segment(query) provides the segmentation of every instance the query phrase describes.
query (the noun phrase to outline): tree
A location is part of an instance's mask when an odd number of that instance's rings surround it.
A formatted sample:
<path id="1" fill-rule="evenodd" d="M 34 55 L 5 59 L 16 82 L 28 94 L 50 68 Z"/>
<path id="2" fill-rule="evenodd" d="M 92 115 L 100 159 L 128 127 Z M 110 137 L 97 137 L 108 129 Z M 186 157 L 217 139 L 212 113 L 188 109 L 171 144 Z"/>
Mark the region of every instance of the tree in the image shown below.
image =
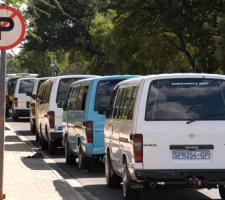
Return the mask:
<path id="1" fill-rule="evenodd" d="M 126 35 L 127 37 L 139 35 L 141 33 L 150 38 L 160 35 L 170 43 L 172 47 L 176 49 L 186 57 L 192 67 L 192 71 L 202 72 L 200 71 L 211 72 L 217 71 L 218 63 L 215 56 L 216 48 L 215 38 L 218 36 L 218 19 L 224 11 L 225 5 L 225 0 L 219 0 L 212 1 L 208 0 L 204 1 L 198 0 L 173 0 L 169 1 L 159 0 L 145 0 L 141 1 L 137 0 L 113 0 L 108 3 L 108 7 L 114 9 L 119 14 L 116 20 L 117 24 L 117 28 L 120 30 L 121 35 Z"/>

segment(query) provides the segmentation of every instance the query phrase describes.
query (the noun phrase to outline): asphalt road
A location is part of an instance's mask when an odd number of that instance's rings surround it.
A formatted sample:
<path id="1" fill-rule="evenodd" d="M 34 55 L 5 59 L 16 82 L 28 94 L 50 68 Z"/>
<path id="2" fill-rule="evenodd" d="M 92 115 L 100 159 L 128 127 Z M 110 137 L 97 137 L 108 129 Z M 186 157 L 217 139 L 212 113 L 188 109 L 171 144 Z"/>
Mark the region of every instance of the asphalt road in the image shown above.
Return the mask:
<path id="1" fill-rule="evenodd" d="M 105 184 L 104 171 L 104 166 L 100 164 L 95 164 L 96 167 L 89 172 L 85 172 L 81 173 L 77 166 L 71 166 L 69 167 L 65 165 L 64 153 L 63 149 L 59 149 L 57 155 L 53 156 L 48 156 L 56 162 L 48 164 L 53 168 L 60 174 L 63 178 L 72 180 L 75 179 L 90 193 L 92 198 L 96 199 L 95 197 L 100 200 L 118 200 L 122 199 L 122 188 L 116 189 L 111 189 L 107 188 Z M 204 189 L 205 190 L 183 189 L 160 188 L 155 190 L 147 191 L 142 192 L 141 200 L 208 200 L 212 199 L 215 200 L 219 200 L 220 198 L 218 190 L 214 189 L 210 190 Z M 24 136 L 29 144 L 33 149 L 38 150 L 39 146 L 35 142 L 35 137 L 31 134 L 29 130 L 30 128 L 28 120 L 24 119 L 17 122 L 13 122 L 9 120 L 8 122 L 11 127 L 16 131 L 17 135 Z M 48 152 L 43 152 L 46 154 Z"/>

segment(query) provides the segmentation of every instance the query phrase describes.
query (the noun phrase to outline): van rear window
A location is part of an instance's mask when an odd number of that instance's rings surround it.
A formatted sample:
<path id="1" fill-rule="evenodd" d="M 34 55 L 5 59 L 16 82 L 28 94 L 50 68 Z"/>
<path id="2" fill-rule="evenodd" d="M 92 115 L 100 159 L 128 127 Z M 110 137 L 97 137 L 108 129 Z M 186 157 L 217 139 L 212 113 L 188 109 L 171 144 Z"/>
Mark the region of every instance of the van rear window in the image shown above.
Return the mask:
<path id="1" fill-rule="evenodd" d="M 20 93 L 24 94 L 25 93 L 32 93 L 34 83 L 34 79 L 29 79 L 31 80 L 22 80 L 20 81 L 19 92 Z"/>
<path id="2" fill-rule="evenodd" d="M 158 80 L 154 81 L 150 84 L 146 108 L 145 119 L 146 121 L 157 120 L 225 120 L 225 80 L 207 79 L 193 79 L 187 78 L 185 79 L 176 79 Z"/>
<path id="3" fill-rule="evenodd" d="M 57 94 L 56 103 L 60 102 L 64 102 L 66 100 L 68 91 L 71 84 L 76 81 L 80 80 L 82 78 L 65 78 L 67 79 L 62 79 L 60 80 Z"/>
<path id="4" fill-rule="evenodd" d="M 125 79 L 116 79 L 112 80 L 103 80 L 98 83 L 96 92 L 95 105 L 94 110 L 98 112 L 99 106 L 108 106 L 110 101 L 114 86 Z"/>

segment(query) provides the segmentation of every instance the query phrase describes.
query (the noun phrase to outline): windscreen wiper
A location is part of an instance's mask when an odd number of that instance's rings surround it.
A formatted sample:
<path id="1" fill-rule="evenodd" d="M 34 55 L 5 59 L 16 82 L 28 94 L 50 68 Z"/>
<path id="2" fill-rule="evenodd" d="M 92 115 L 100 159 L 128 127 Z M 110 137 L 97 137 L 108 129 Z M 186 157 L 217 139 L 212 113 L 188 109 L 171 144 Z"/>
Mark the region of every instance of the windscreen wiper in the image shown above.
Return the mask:
<path id="1" fill-rule="evenodd" d="M 217 114 L 212 114 L 204 116 L 202 119 L 192 119 L 187 121 L 186 123 L 189 124 L 196 121 L 197 120 L 203 120 L 210 119 L 212 117 L 225 116 L 225 113 L 215 113 Z"/>

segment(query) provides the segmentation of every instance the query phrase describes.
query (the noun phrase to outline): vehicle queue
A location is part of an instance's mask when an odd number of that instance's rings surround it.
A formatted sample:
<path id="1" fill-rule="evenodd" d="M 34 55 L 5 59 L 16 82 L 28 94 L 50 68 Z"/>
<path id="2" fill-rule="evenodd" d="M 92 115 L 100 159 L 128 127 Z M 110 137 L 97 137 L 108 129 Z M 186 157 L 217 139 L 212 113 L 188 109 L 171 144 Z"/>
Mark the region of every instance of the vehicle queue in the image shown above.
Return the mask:
<path id="1" fill-rule="evenodd" d="M 108 76 L 76 75 L 40 78 L 29 77 L 17 79 L 14 88 L 12 110 L 12 116 L 15 121 L 20 117 L 30 117 L 31 132 L 36 135 L 36 141 L 40 143 L 41 148 L 47 150 L 51 154 L 56 154 L 58 146 L 63 145 L 65 150 L 65 161 L 67 165 L 77 164 L 81 170 L 91 168 L 91 159 L 104 161 L 107 187 L 116 188 L 122 184 L 124 200 L 139 199 L 141 190 L 169 185 L 196 188 L 218 188 L 222 199 L 225 199 L 225 158 L 223 154 L 225 147 L 225 76 L 208 74 L 190 74 L 167 74 L 143 76 L 125 75 Z"/>

